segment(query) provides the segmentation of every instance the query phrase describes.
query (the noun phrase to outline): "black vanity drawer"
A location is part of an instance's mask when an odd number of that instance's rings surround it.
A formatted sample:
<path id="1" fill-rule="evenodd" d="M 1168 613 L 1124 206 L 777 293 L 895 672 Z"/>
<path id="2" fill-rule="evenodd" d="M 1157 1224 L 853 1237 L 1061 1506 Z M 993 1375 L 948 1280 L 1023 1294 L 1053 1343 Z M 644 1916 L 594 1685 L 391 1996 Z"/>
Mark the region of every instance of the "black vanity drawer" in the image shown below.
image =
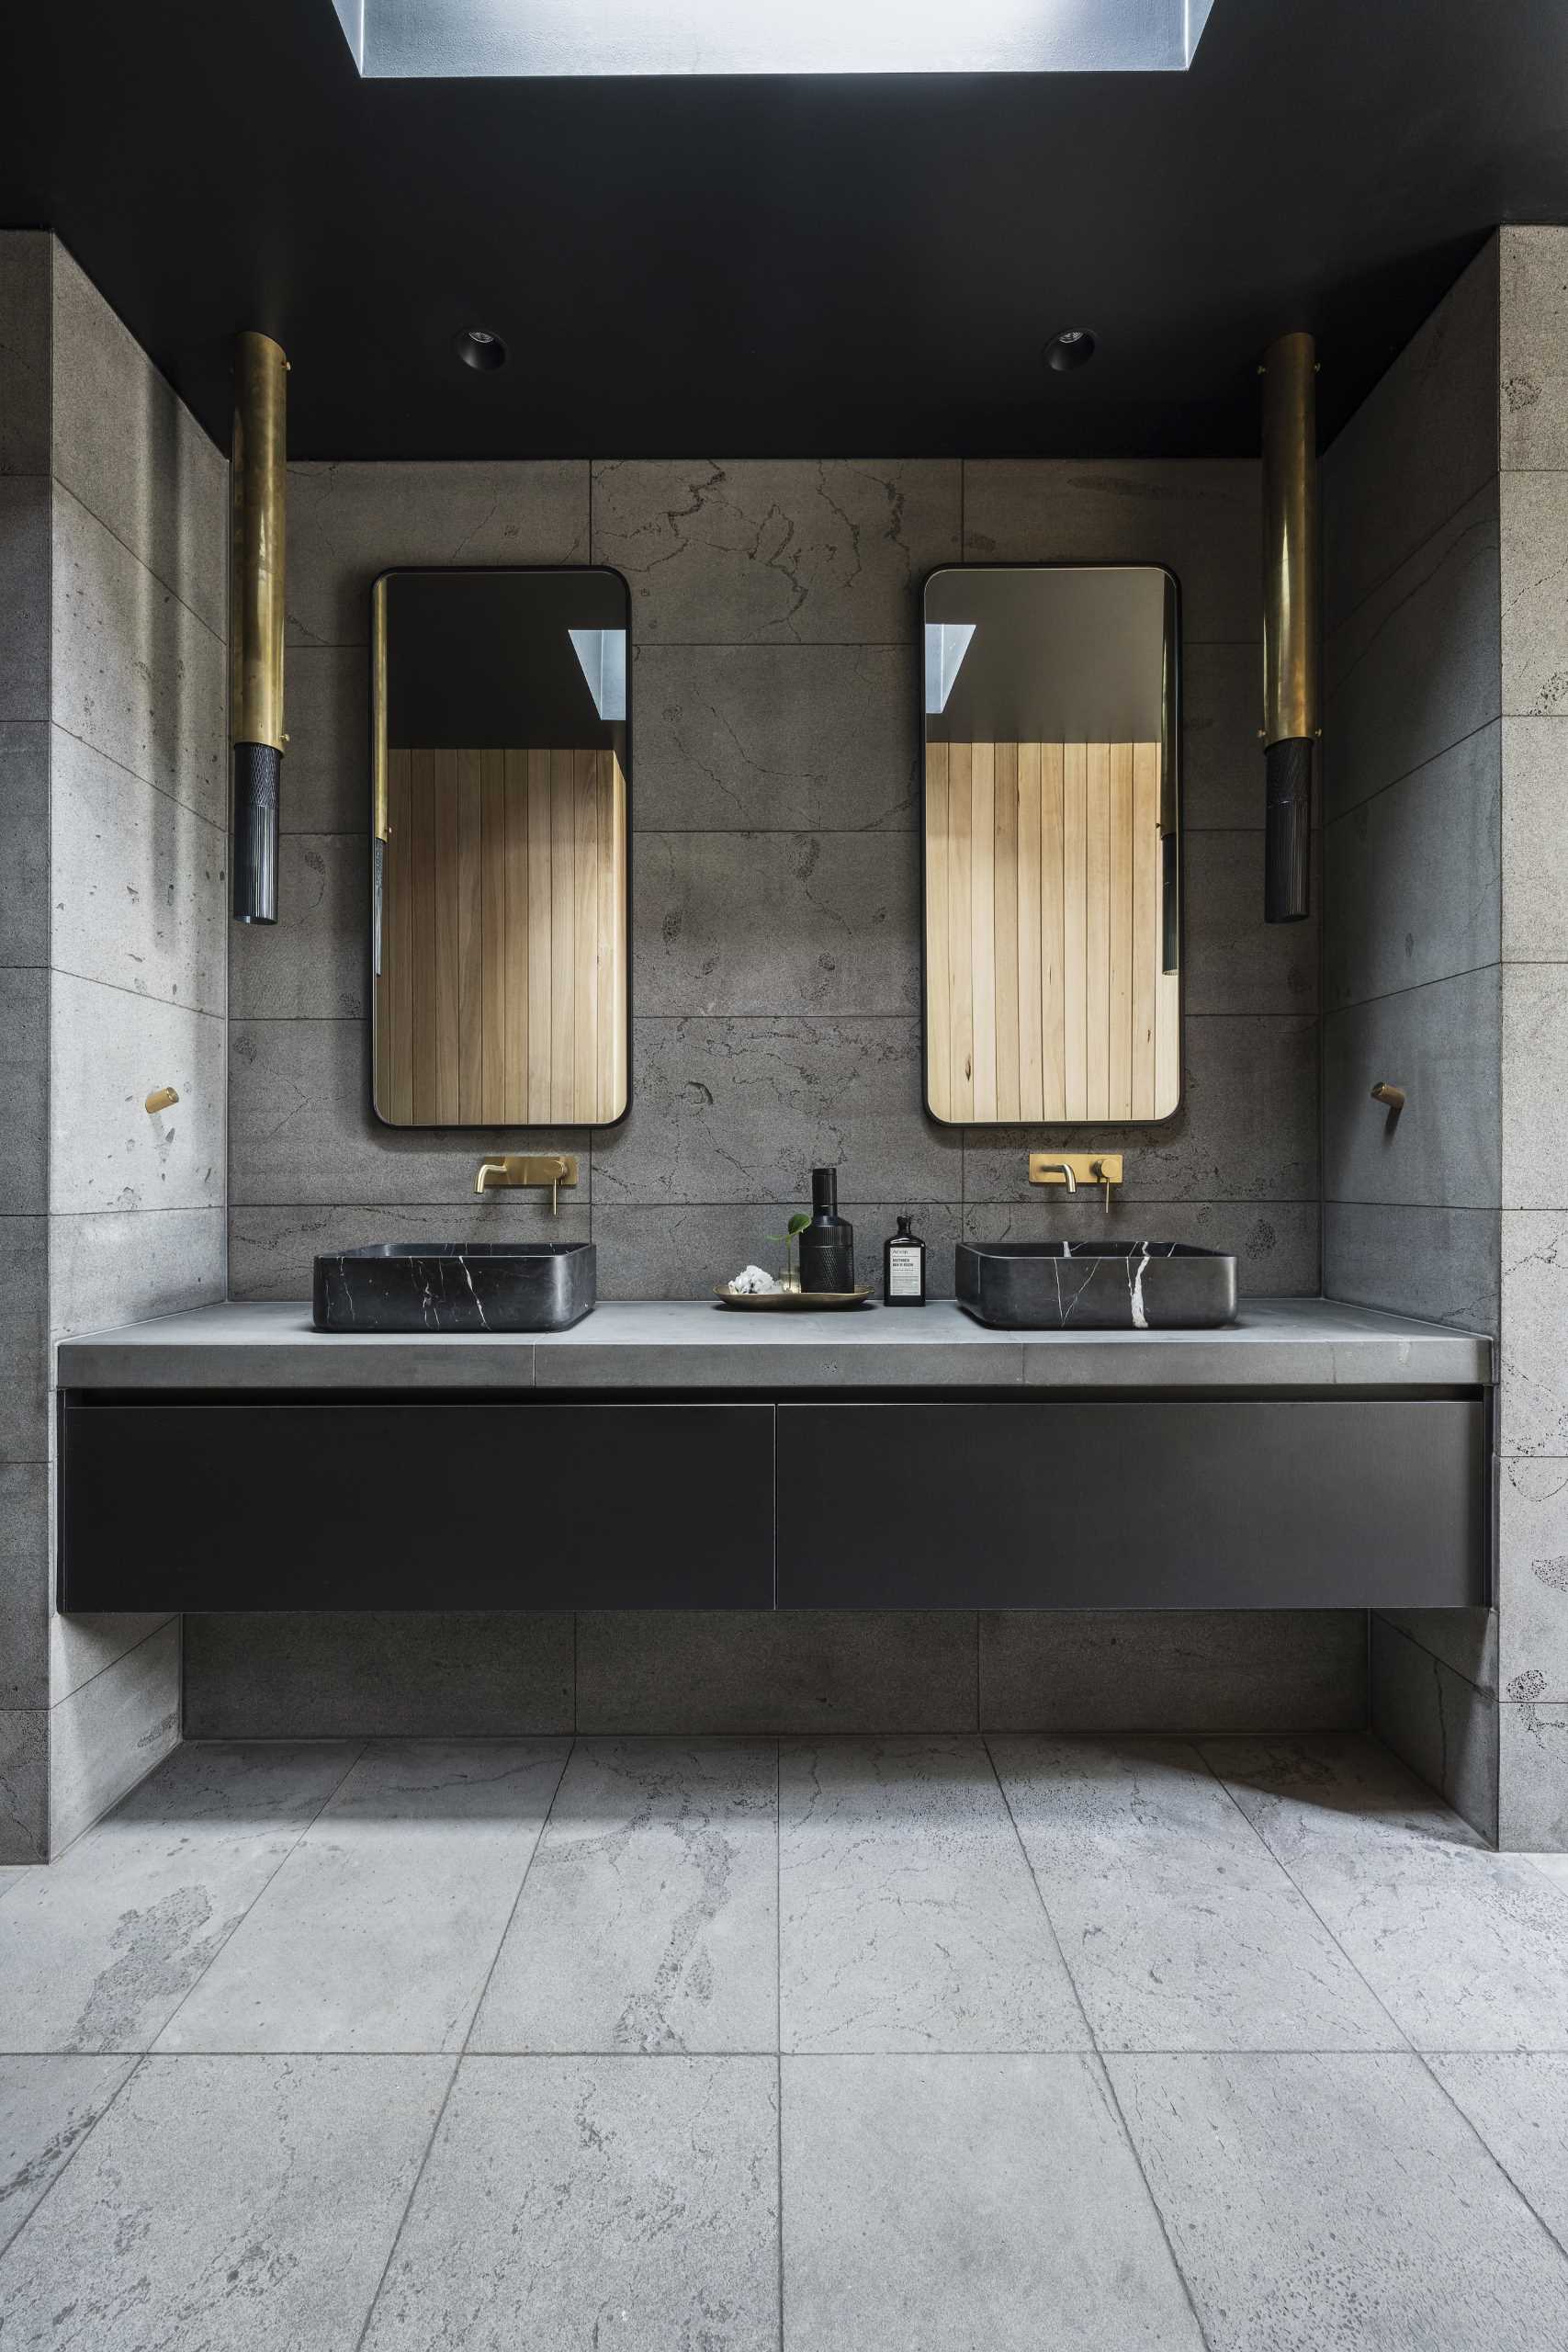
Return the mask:
<path id="1" fill-rule="evenodd" d="M 1203 1608 L 1450 1607 L 1486 1599 L 1486 1417 L 1480 1398 L 1300 1398 L 779 1406 L 778 1599 L 780 1607 Z"/>
<path id="2" fill-rule="evenodd" d="M 773 1408 L 767 1404 L 572 1405 L 408 1402 L 68 1404 L 62 1415 L 60 1605 L 63 1611 L 380 1609 L 767 1608 L 773 1605 Z"/>

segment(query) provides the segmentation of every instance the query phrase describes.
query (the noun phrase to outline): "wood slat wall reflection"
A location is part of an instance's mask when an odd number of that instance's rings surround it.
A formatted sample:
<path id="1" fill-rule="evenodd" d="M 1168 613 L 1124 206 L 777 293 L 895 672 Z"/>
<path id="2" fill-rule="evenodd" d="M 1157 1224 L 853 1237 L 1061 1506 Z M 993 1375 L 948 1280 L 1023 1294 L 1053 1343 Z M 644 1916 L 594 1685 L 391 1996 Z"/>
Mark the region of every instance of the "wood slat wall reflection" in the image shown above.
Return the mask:
<path id="1" fill-rule="evenodd" d="M 1179 1095 L 1179 977 L 1162 972 L 1159 744 L 930 742 L 925 752 L 928 1098 L 936 1116 L 953 1121 L 1035 1124 L 1155 1119 L 1175 1109 Z"/>
<path id="2" fill-rule="evenodd" d="M 626 782 L 613 750 L 390 750 L 388 756 L 389 840 L 385 859 L 381 973 L 376 983 L 375 1096 L 381 1117 L 399 1125 L 599 1124 L 618 1117 L 626 1101 Z"/>

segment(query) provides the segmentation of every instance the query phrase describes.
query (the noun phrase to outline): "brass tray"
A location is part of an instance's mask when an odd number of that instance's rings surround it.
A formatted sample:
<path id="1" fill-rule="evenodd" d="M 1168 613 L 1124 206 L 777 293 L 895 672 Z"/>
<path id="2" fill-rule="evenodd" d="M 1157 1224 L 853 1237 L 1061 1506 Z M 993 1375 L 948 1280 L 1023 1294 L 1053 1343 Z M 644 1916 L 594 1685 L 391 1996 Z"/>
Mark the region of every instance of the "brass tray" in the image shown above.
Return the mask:
<path id="1" fill-rule="evenodd" d="M 869 1287 L 863 1286 L 841 1293 L 809 1293 L 795 1290 L 769 1293 L 738 1293 L 726 1286 L 717 1286 L 714 1294 L 722 1306 L 737 1309 L 780 1310 L 827 1310 L 853 1308 L 865 1303 L 870 1295 Z"/>

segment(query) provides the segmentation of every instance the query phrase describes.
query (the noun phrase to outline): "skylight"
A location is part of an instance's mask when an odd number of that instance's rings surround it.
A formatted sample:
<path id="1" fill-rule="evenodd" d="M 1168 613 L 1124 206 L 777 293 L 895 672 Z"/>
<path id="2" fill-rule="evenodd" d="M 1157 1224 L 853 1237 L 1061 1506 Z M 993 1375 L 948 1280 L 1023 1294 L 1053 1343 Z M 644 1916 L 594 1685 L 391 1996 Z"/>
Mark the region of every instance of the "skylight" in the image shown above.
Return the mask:
<path id="1" fill-rule="evenodd" d="M 1180 71 L 1190 65 L 1214 0 L 332 0 L 360 72 L 369 78 L 502 77 Z"/>

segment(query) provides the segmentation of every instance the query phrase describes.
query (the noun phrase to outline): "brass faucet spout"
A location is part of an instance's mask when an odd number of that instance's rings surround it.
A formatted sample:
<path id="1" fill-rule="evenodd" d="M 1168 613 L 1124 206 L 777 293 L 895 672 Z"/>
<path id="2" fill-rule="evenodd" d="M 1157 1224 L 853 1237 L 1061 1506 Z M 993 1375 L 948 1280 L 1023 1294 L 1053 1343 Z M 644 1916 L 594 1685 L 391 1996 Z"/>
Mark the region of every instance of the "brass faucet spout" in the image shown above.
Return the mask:
<path id="1" fill-rule="evenodd" d="M 550 1186 L 552 1216 L 557 1213 L 558 1191 L 561 1186 L 575 1187 L 578 1180 L 578 1161 L 574 1155 L 496 1155 L 482 1159 L 476 1173 L 475 1193 L 481 1196 L 492 1189 Z"/>

